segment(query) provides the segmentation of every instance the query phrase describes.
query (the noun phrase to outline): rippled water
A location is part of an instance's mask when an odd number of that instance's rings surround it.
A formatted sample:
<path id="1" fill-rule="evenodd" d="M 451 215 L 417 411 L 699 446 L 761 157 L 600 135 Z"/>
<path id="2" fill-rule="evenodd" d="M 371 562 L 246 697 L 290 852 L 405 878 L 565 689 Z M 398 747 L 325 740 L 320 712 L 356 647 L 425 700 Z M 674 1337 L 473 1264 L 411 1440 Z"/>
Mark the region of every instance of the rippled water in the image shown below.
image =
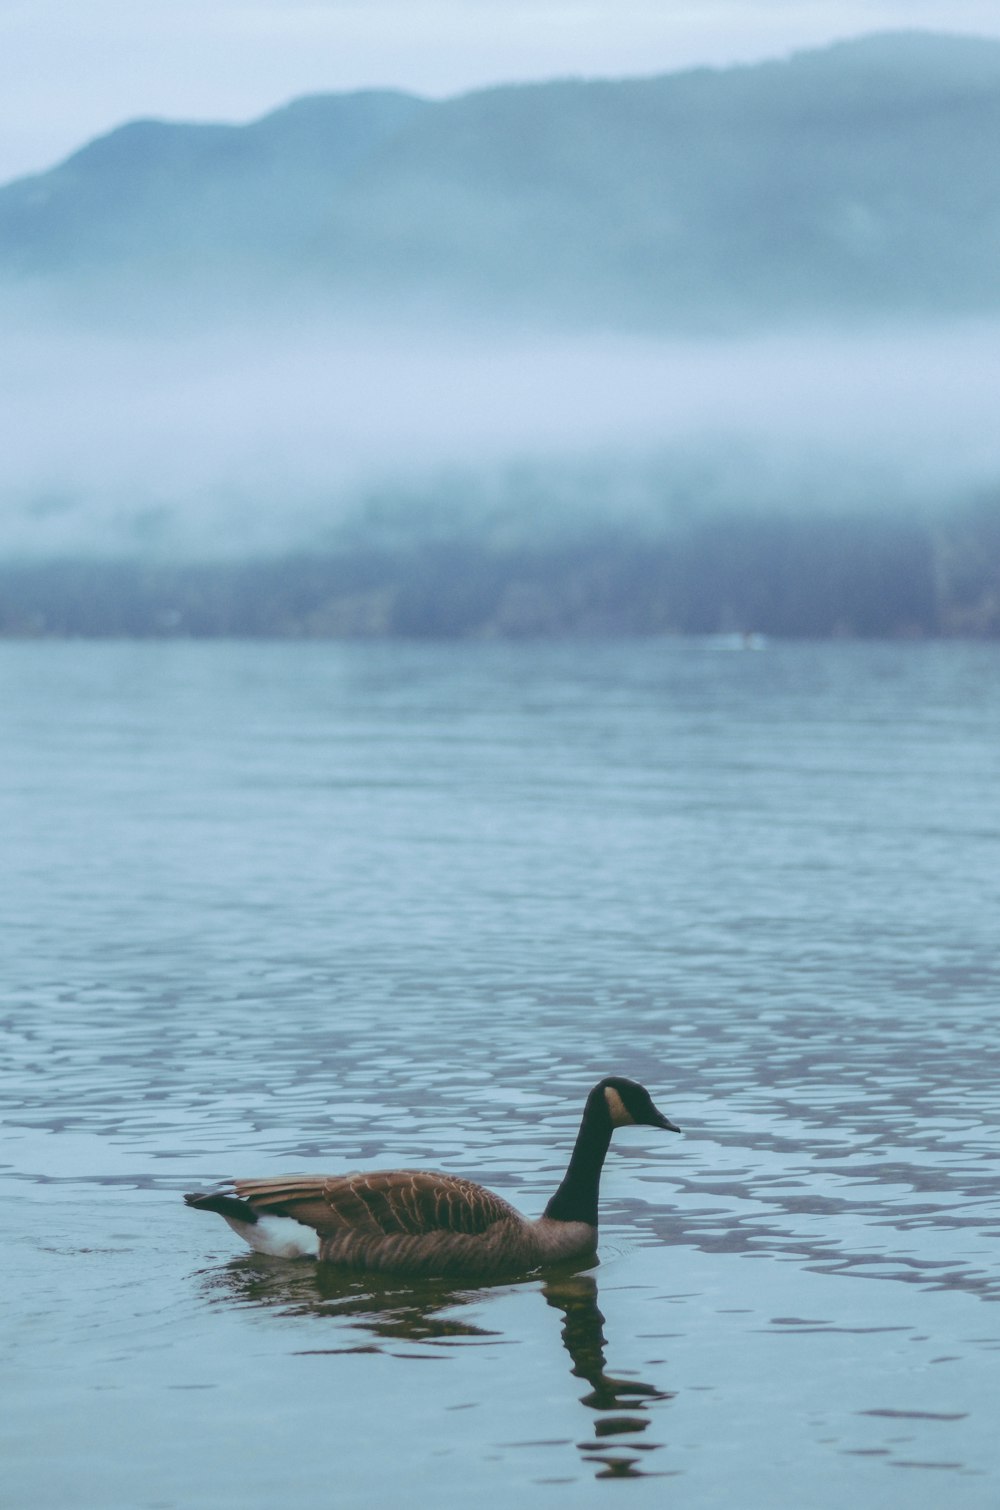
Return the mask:
<path id="1" fill-rule="evenodd" d="M 465 1505 L 471 1491 L 524 1505 L 670 1502 L 684 1508 L 988 1506 L 1000 1503 L 995 1401 L 1000 1331 L 1000 1053 L 996 1028 L 1000 899 L 1000 647 L 949 645 L 775 645 L 739 655 L 711 642 L 566 645 L 173 644 L 0 644 L 3 1132 L 5 1351 L 0 1437 L 6 1494 L 15 1508 L 269 1507 L 303 1497 L 340 1506 Z M 349 1284 L 315 1268 L 249 1258 L 221 1221 L 184 1209 L 178 1193 L 223 1175 L 421 1164 L 478 1177 L 536 1215 L 560 1176 L 587 1088 L 607 1070 L 640 1077 L 685 1134 L 619 1133 L 605 1175 L 600 1267 L 471 1292 Z"/>

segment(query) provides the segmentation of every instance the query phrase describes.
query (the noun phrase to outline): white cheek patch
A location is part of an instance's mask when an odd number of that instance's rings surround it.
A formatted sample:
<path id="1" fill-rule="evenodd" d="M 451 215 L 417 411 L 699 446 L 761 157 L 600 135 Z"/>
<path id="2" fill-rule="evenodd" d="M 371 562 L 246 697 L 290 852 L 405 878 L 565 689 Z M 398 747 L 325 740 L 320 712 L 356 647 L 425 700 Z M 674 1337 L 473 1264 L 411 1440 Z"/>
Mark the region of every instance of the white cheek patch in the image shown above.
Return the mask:
<path id="1" fill-rule="evenodd" d="M 619 1093 L 612 1087 L 605 1087 L 604 1094 L 611 1118 L 612 1126 L 617 1127 L 632 1125 L 636 1125 L 635 1120 L 628 1111 Z"/>

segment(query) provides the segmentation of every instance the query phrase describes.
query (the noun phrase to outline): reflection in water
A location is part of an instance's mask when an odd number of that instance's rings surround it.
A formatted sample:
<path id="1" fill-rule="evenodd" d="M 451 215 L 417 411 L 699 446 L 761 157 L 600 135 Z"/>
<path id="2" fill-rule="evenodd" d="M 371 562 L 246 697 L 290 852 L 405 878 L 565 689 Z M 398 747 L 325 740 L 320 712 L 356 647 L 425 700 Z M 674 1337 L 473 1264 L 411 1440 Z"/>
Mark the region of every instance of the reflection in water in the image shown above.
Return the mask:
<path id="1" fill-rule="evenodd" d="M 499 1334 L 440 1313 L 478 1298 L 477 1292 L 459 1292 L 441 1282 L 425 1281 L 408 1285 L 380 1277 L 351 1275 L 330 1266 L 293 1262 L 286 1263 L 253 1256 L 234 1259 L 222 1269 L 203 1275 L 203 1291 L 213 1304 L 234 1302 L 243 1305 L 274 1308 L 290 1316 L 314 1315 L 341 1320 L 387 1342 L 414 1342 L 438 1344 L 454 1339 L 494 1338 Z M 300 1349 L 304 1353 L 353 1353 L 379 1350 L 375 1344 Z"/>
<path id="2" fill-rule="evenodd" d="M 501 1332 L 461 1319 L 454 1311 L 487 1298 L 489 1290 L 461 1290 L 432 1280 L 405 1284 L 370 1276 L 353 1276 L 328 1266 L 280 1262 L 249 1255 L 202 1275 L 202 1291 L 211 1304 L 233 1304 L 278 1309 L 283 1315 L 324 1317 L 338 1320 L 366 1334 L 370 1341 L 299 1349 L 301 1354 L 345 1354 L 386 1351 L 413 1357 L 385 1344 L 472 1345 L 504 1340 Z M 671 1393 L 637 1379 L 611 1376 L 606 1372 L 604 1318 L 597 1305 L 597 1284 L 592 1274 L 569 1271 L 552 1272 L 540 1285 L 547 1304 L 563 1315 L 562 1340 L 572 1362 L 571 1373 L 589 1386 L 580 1403 L 595 1414 L 593 1439 L 578 1442 L 584 1461 L 596 1465 L 599 1478 L 641 1476 L 643 1456 L 663 1444 L 638 1439 L 650 1426 L 649 1405 L 673 1398 Z"/>
<path id="3" fill-rule="evenodd" d="M 597 1286 L 592 1274 L 577 1274 L 549 1278 L 542 1287 L 547 1303 L 562 1312 L 565 1318 L 561 1336 L 573 1362 L 572 1373 L 592 1386 L 590 1392 L 581 1397 L 581 1404 L 599 1413 L 595 1423 L 595 1440 L 578 1444 L 585 1457 L 602 1465 L 598 1477 L 636 1477 L 642 1472 L 636 1452 L 650 1451 L 663 1444 L 636 1440 L 651 1422 L 646 1413 L 648 1403 L 672 1398 L 672 1394 L 642 1381 L 610 1376 L 605 1372 L 604 1318 L 597 1305 Z M 603 1439 L 614 1438 L 618 1450 L 610 1454 Z"/>

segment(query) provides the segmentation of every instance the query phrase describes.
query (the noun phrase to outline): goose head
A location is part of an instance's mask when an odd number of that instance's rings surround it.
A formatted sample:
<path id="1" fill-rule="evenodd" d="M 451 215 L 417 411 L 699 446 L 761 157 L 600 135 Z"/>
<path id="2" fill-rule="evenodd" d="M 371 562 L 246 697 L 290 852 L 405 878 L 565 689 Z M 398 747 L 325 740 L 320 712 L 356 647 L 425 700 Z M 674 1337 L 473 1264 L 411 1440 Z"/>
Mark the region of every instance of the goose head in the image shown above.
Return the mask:
<path id="1" fill-rule="evenodd" d="M 591 1094 L 603 1099 L 613 1128 L 635 1125 L 647 1125 L 678 1133 L 682 1130 L 655 1107 L 647 1090 L 639 1083 L 623 1077 L 611 1076 L 602 1080 Z"/>

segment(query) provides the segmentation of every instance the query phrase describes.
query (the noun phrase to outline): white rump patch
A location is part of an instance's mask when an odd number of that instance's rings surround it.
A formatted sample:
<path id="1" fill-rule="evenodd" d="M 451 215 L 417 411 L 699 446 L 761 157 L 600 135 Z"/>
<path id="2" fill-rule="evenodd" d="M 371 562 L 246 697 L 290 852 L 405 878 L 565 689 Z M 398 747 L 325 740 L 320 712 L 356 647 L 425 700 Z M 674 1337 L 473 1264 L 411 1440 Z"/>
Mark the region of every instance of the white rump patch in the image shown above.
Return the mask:
<path id="1" fill-rule="evenodd" d="M 605 1087 L 604 1094 L 613 1126 L 618 1127 L 630 1125 L 636 1125 L 635 1120 L 628 1111 L 619 1093 L 612 1087 Z"/>
<path id="2" fill-rule="evenodd" d="M 227 1223 L 255 1252 L 279 1258 L 290 1259 L 305 1257 L 319 1257 L 319 1236 L 315 1230 L 288 1217 L 272 1216 L 261 1217 L 256 1223 L 245 1222 L 226 1216 Z"/>

